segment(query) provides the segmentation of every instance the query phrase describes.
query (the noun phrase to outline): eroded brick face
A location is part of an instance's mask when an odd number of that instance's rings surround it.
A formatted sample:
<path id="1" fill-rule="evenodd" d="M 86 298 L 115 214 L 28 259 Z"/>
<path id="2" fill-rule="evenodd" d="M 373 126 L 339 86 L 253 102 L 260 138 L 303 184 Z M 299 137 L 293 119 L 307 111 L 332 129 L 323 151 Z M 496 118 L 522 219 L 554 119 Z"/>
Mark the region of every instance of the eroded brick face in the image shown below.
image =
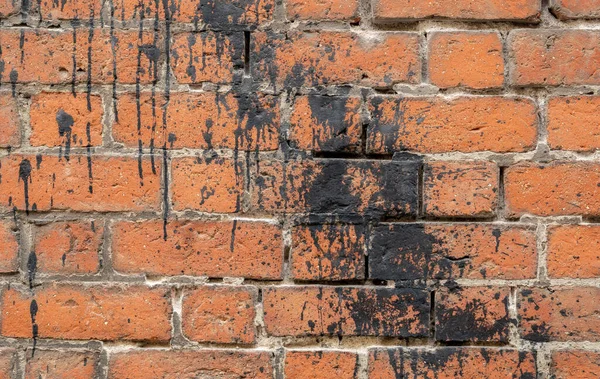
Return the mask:
<path id="1" fill-rule="evenodd" d="M 584 379 L 600 377 L 600 93 L 600 0 L 0 0 L 0 378 L 143 379 Z"/>

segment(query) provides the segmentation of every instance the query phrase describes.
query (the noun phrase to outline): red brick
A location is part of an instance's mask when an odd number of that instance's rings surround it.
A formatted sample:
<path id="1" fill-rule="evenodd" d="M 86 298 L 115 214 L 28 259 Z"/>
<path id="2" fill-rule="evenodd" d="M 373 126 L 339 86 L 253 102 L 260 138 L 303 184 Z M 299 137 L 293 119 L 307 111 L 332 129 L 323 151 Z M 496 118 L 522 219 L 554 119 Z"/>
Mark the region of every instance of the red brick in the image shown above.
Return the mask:
<path id="1" fill-rule="evenodd" d="M 446 99 L 442 97 L 388 97 L 378 96 L 370 98 L 370 108 L 372 117 L 367 134 L 367 152 L 377 154 L 390 153 L 396 151 L 411 151 L 423 153 L 468 152 L 490 151 L 502 153 L 507 152 L 522 152 L 531 150 L 535 147 L 537 138 L 537 116 L 535 104 L 530 99 L 506 97 L 461 97 L 453 99 Z"/>
<path id="2" fill-rule="evenodd" d="M 593 151 L 600 148 L 600 116 L 597 115 L 600 110 L 600 97 L 594 96 L 579 96 L 577 97 L 559 97 L 551 98 L 548 103 L 548 144 L 552 149 L 582 151 Z"/>
<path id="3" fill-rule="evenodd" d="M 19 247 L 18 242 L 18 233 L 16 232 L 16 228 L 11 220 L 0 220 L 0 273 L 9 273 L 18 271 L 18 251 Z"/>
<path id="4" fill-rule="evenodd" d="M 569 351 L 556 351 L 552 353 L 552 369 L 551 367 L 552 378 L 557 379 L 596 379 L 600 370 L 600 354 L 594 351 L 574 350 Z"/>
<path id="5" fill-rule="evenodd" d="M 600 305 L 597 300 L 600 295 L 600 288 L 592 287 L 578 287 L 574 288 L 553 288 L 547 289 L 541 288 L 521 289 L 518 301 L 519 322 L 522 336 L 526 339 L 536 341 L 588 341 L 595 342 L 600 341 L 600 320 L 597 316 L 600 311 Z"/>
<path id="6" fill-rule="evenodd" d="M 279 161 L 261 161 L 252 189 L 252 208 L 263 212 L 301 212 L 351 214 L 359 213 L 370 215 L 412 215 L 416 214 L 417 200 L 418 164 L 414 162 L 398 161 L 393 162 L 373 161 L 359 161 L 335 159 L 294 161 L 287 163 Z"/>
<path id="7" fill-rule="evenodd" d="M 426 215 L 437 217 L 489 217 L 494 215 L 498 202 L 499 170 L 495 163 L 482 161 L 455 161 L 449 162 L 438 161 L 425 164 L 424 171 L 424 201 L 423 207 Z"/>
<path id="8" fill-rule="evenodd" d="M 294 286 L 296 287 L 275 287 L 263 289 L 264 318 L 266 333 L 275 336 L 316 336 L 323 335 L 409 337 L 427 336 L 429 332 L 429 294 L 422 290 L 410 289 L 331 287 L 312 286 L 308 287 Z"/>
<path id="9" fill-rule="evenodd" d="M 409 0 L 372 0 L 373 16 L 376 22 L 386 22 L 411 21 L 420 19 L 435 18 L 467 20 L 506 20 L 528 22 L 538 22 L 541 10 L 541 3 L 536 0 L 513 0 L 509 1 L 495 0 L 484 2 L 465 0 L 437 0 L 416 2 Z"/>
<path id="10" fill-rule="evenodd" d="M 1 328 L 3 337 L 32 338 L 37 324 L 37 337 L 76 340 L 85 340 L 94 339 L 111 341 L 116 340 L 159 342 L 168 342 L 171 336 L 171 308 L 168 290 L 159 288 L 152 289 L 147 287 L 135 286 L 118 287 L 114 286 L 90 285 L 85 286 L 53 283 L 42 287 L 37 287 L 33 293 L 28 289 L 13 285 L 3 293 L 2 324 Z"/>
<path id="11" fill-rule="evenodd" d="M 137 31 L 115 31 L 115 52 L 116 62 L 113 59 L 110 31 L 106 29 L 96 29 L 89 43 L 90 32 L 84 28 L 78 28 L 75 32 L 54 30 L 27 30 L 23 32 L 23 40 L 19 30 L 0 30 L 0 42 L 3 46 L 4 80 L 20 83 L 37 82 L 48 84 L 55 84 L 77 82 L 87 82 L 89 77 L 92 83 L 113 83 L 113 63 L 116 63 L 116 72 L 117 81 L 121 83 L 136 83 L 138 50 L 140 55 L 139 80 L 144 83 L 149 82 L 153 79 L 153 70 L 147 69 L 154 66 L 149 58 L 154 54 L 141 52 L 140 45 L 149 46 L 153 41 L 153 33 L 143 33 L 140 41 Z M 87 57 L 91 52 L 91 62 Z"/>
<path id="12" fill-rule="evenodd" d="M 138 114 L 136 96 L 132 94 L 120 95 L 118 104 L 119 118 L 113 125 L 113 135 L 116 142 L 122 143 L 127 147 L 138 147 L 140 141 L 144 147 L 161 147 L 165 145 L 173 149 L 186 148 L 216 149 L 223 148 L 245 150 L 276 150 L 279 145 L 279 109 L 278 98 L 270 95 L 239 95 L 232 93 L 223 94 L 215 93 L 171 93 L 168 107 L 166 128 L 163 127 L 164 99 L 160 94 L 155 96 L 145 91 L 140 97 L 140 109 Z"/>
<path id="13" fill-rule="evenodd" d="M 333 281 L 361 279 L 365 279 L 365 231 L 362 225 L 338 224 L 340 225 L 318 225 L 298 226 L 293 228 L 292 233 L 291 266 L 292 276 L 297 280 L 328 280 Z"/>
<path id="14" fill-rule="evenodd" d="M 209 286 L 184 291 L 182 311 L 182 326 L 184 335 L 191 340 L 201 342 L 227 343 L 250 344 L 255 342 L 256 333 L 254 325 L 255 311 L 254 304 L 256 300 L 256 290 L 248 287 Z"/>
<path id="15" fill-rule="evenodd" d="M 160 176 L 152 173 L 150 160 L 145 158 L 140 161 L 144 175 L 143 180 L 138 176 L 138 159 L 125 157 L 87 156 L 83 155 L 71 156 L 69 161 L 55 156 L 41 156 L 11 155 L 0 159 L 0 174 L 2 178 L 0 185 L 0 203 L 4 209 L 10 210 L 14 208 L 43 211 L 52 210 L 96 211 L 146 211 L 160 209 Z M 160 174 L 160 167 L 156 171 Z"/>
<path id="16" fill-rule="evenodd" d="M 335 351 L 287 351 L 285 358 L 285 379 L 317 379 L 326 378 L 353 379 L 357 378 L 357 362 L 358 358 L 356 353 Z"/>
<path id="17" fill-rule="evenodd" d="M 4 18 L 16 14 L 20 11 L 20 7 L 21 7 L 20 1 L 16 0 L 4 0 L 0 1 L 0 18 Z"/>
<path id="18" fill-rule="evenodd" d="M 548 230 L 547 260 L 548 275 L 553 278 L 595 278 L 600 277 L 600 228 L 596 226 L 573 225 L 552 226 Z"/>
<path id="19" fill-rule="evenodd" d="M 39 0 L 39 7 L 40 17 L 43 19 L 62 20 L 69 19 L 88 20 L 91 18 L 100 18 L 103 2 L 98 0 L 62 0 L 58 2 L 54 0 Z M 121 2 L 115 0 L 115 4 Z"/>
<path id="20" fill-rule="evenodd" d="M 338 0 L 327 0 L 316 2 L 309 2 L 302 0 L 288 0 L 286 4 L 287 16 L 289 20 L 345 20 L 357 22 L 361 19 L 358 14 L 359 6 L 359 1 L 355 0 L 348 1 Z"/>
<path id="21" fill-rule="evenodd" d="M 600 165 L 592 163 L 562 162 L 557 162 L 545 165 L 530 163 L 524 163 L 509 167 L 505 173 L 505 200 L 510 216 L 517 217 L 526 214 L 532 214 L 542 216 L 565 215 L 574 215 L 593 216 L 600 215 L 600 197 L 596 194 L 600 192 Z"/>
<path id="22" fill-rule="evenodd" d="M 536 239 L 534 230 L 506 225 L 478 224 L 414 224 L 400 223 L 379 226 L 374 229 L 369 244 L 369 277 L 373 279 L 390 280 L 443 279 L 532 279 L 536 277 L 537 265 Z"/>
<path id="23" fill-rule="evenodd" d="M 18 147 L 21 141 L 20 130 L 20 120 L 18 112 L 18 107 L 16 99 L 9 94 L 0 94 L 0 118 L 3 122 L 3 126 L 2 133 L 0 133 L 0 147 Z"/>
<path id="24" fill-rule="evenodd" d="M 227 378 L 274 379 L 270 353 L 263 351 L 194 350 L 141 350 L 111 354 L 109 361 L 108 379 L 183 378 L 216 378 L 220 377 Z"/>
<path id="25" fill-rule="evenodd" d="M 60 379 L 92 379 L 97 377 L 100 363 L 99 354 L 88 351 L 64 351 L 42 350 L 36 349 L 36 352 L 28 351 L 28 358 L 25 369 L 25 379 L 51 378 Z"/>
<path id="26" fill-rule="evenodd" d="M 450 32 L 432 33 L 429 42 L 429 53 L 428 57 L 429 71 L 429 78 L 432 84 L 442 88 L 459 87 L 464 87 L 477 89 L 494 88 L 502 87 L 504 80 L 503 46 L 498 33 L 492 32 L 470 32 L 466 33 Z"/>
<path id="27" fill-rule="evenodd" d="M 366 34 L 343 32 L 322 31 L 310 33 L 290 32 L 287 38 L 283 35 L 266 32 L 254 33 L 251 49 L 258 58 L 256 63 L 252 67 L 254 77 L 268 81 L 277 89 L 294 87 L 342 84 L 358 84 L 379 87 L 389 87 L 398 82 L 415 83 L 420 81 L 421 65 L 419 55 L 419 46 L 418 35 L 414 33 L 373 32 Z"/>
<path id="28" fill-rule="evenodd" d="M 278 226 L 260 222 L 232 221 L 169 221 L 167 225 L 167 240 L 163 239 L 162 221 L 127 222 L 123 221 L 112 226 L 113 240 L 112 246 L 113 266 L 117 271 L 125 273 L 144 273 L 150 275 L 182 275 L 220 277 L 242 277 L 260 279 L 280 279 L 282 275 L 283 257 L 283 248 L 282 235 Z"/>
<path id="29" fill-rule="evenodd" d="M 442 289 L 435 292 L 435 336 L 437 341 L 451 341 L 462 342 L 466 341 L 483 342 L 508 342 L 509 326 L 511 322 L 508 311 L 508 301 L 510 294 L 510 288 L 474 287 L 465 287 L 453 289 Z"/>
<path id="30" fill-rule="evenodd" d="M 600 2 L 597 0 L 550 0 L 550 8 L 553 14 L 562 20 L 575 19 L 592 19 L 600 17 Z"/>
<path id="31" fill-rule="evenodd" d="M 400 377 L 448 379 L 456 378 L 471 379 L 506 379 L 517 378 L 524 379 L 537 377 L 536 360 L 535 353 L 501 348 L 438 347 L 434 350 L 402 348 L 377 348 L 369 351 L 369 379 L 394 379 Z"/>
<path id="32" fill-rule="evenodd" d="M 295 100 L 290 122 L 289 139 L 293 147 L 303 150 L 309 150 L 321 152 L 350 152 L 355 153 L 361 151 L 362 122 L 361 117 L 361 99 L 357 97 L 339 97 L 316 95 L 300 96 Z"/>
<path id="33" fill-rule="evenodd" d="M 33 251 L 36 255 L 36 271 L 44 273 L 85 274 L 92 274 L 98 272 L 100 268 L 102 241 L 104 232 L 103 221 L 89 221 L 57 222 L 34 227 Z"/>
<path id="34" fill-rule="evenodd" d="M 595 69 L 600 63 L 600 35 L 597 31 L 577 30 L 518 30 L 510 33 L 508 43 L 512 64 L 510 72 L 510 79 L 513 84 L 520 86 L 547 86 L 600 84 L 600 73 Z"/>
<path id="35" fill-rule="evenodd" d="M 2 348 L 0 351 L 0 379 L 17 379 L 16 371 L 17 363 L 16 351 L 11 348 Z"/>
<path id="36" fill-rule="evenodd" d="M 241 196 L 244 188 L 243 167 L 241 161 L 228 158 L 216 157 L 206 158 L 194 157 L 173 159 L 172 168 L 172 192 L 173 206 L 175 210 L 185 210 L 189 209 L 205 212 L 232 213 L 241 211 Z"/>
<path id="37" fill-rule="evenodd" d="M 75 97 L 69 93 L 46 93 L 33 96 L 31 101 L 30 118 L 31 129 L 30 144 L 34 146 L 63 146 L 65 155 L 73 147 L 102 146 L 102 119 L 103 113 L 101 97 L 92 94 L 89 98 L 84 94 L 80 93 Z"/>

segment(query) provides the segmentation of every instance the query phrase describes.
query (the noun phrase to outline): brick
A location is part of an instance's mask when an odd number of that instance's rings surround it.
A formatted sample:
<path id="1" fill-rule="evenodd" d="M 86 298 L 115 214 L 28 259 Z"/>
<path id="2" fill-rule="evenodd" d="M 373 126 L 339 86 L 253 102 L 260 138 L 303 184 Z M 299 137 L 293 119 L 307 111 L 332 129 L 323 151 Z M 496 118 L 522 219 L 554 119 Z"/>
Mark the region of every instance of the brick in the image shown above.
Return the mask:
<path id="1" fill-rule="evenodd" d="M 600 311 L 600 306 L 597 301 L 600 294 L 600 289 L 595 287 L 577 287 L 575 288 L 552 288 L 548 289 L 540 288 L 522 289 L 519 294 L 518 305 L 519 323 L 522 337 L 526 339 L 540 342 L 549 341 L 589 341 L 593 342 L 600 341 L 600 321 L 597 316 Z"/>
<path id="2" fill-rule="evenodd" d="M 104 232 L 103 221 L 92 220 L 90 221 L 56 222 L 34 227 L 33 252 L 36 256 L 36 271 L 44 273 L 77 274 L 93 274 L 98 272 L 100 267 L 102 243 Z"/>
<path id="3" fill-rule="evenodd" d="M 64 20 L 73 19 L 90 21 L 88 19 L 100 18 L 103 2 L 96 0 L 62 0 L 59 2 L 52 0 L 39 0 L 39 6 L 40 18 L 46 20 L 46 19 L 55 20 Z M 115 1 L 115 4 L 121 2 Z"/>
<path id="4" fill-rule="evenodd" d="M 27 357 L 28 357 L 25 369 L 25 379 L 51 378 L 62 379 L 91 379 L 95 378 L 99 369 L 100 359 L 99 354 L 89 351 L 72 351 L 40 350 L 28 351 Z"/>
<path id="5" fill-rule="evenodd" d="M 257 379 L 274 379 L 270 353 L 265 351 L 199 350 L 170 350 L 141 349 L 128 352 L 111 354 L 109 361 L 108 378 L 112 379 L 179 378 L 216 378 L 221 377 Z"/>
<path id="6" fill-rule="evenodd" d="M 9 348 L 2 348 L 0 351 L 0 379 L 17 379 L 16 373 L 17 361 L 16 353 L 15 349 Z"/>
<path id="7" fill-rule="evenodd" d="M 524 163 L 509 167 L 505 172 L 505 200 L 507 209 L 511 217 L 518 217 L 525 214 L 532 214 L 540 216 L 569 215 L 596 216 L 600 214 L 600 199 L 596 194 L 600 189 L 598 185 L 600 181 L 600 165 L 589 163 L 567 162 L 557 162 L 549 164 Z"/>
<path id="8" fill-rule="evenodd" d="M 36 156 L 22 155 L 11 155 L 0 159 L 0 173 L 2 180 L 0 184 L 0 206 L 7 210 L 17 209 L 33 211 L 62 210 L 85 211 L 147 211 L 160 209 L 160 176 L 152 173 L 150 160 L 145 158 L 139 160 L 127 157 L 119 157 L 72 155 L 68 161 L 55 156 L 41 155 Z M 143 180 L 139 175 L 139 167 L 143 173 Z M 156 171 L 160 174 L 160 165 Z"/>
<path id="9" fill-rule="evenodd" d="M 430 83 L 442 88 L 461 87 L 478 89 L 495 88 L 503 87 L 504 79 L 504 66 L 502 42 L 498 33 L 478 32 L 459 33 L 455 32 L 445 32 L 441 33 L 433 33 L 429 41 L 428 65 Z"/>
<path id="10" fill-rule="evenodd" d="M 281 279 L 283 262 L 283 246 L 281 230 L 278 226 L 260 222 L 233 221 L 169 221 L 166 226 L 168 238 L 164 240 L 162 221 L 127 222 L 123 221 L 112 225 L 113 237 L 112 247 L 113 265 L 116 270 L 123 273 L 144 273 L 148 275 L 180 275 L 222 277 L 242 277 L 258 279 Z"/>
<path id="11" fill-rule="evenodd" d="M 450 162 L 437 161 L 428 163 L 424 166 L 423 181 L 424 194 L 423 207 L 424 213 L 429 216 L 440 217 L 488 217 L 493 216 L 498 205 L 499 169 L 495 163 L 483 161 L 456 161 Z"/>
<path id="12" fill-rule="evenodd" d="M 337 224 L 339 225 L 315 225 L 297 226 L 292 229 L 291 272 L 294 279 L 299 280 L 325 280 L 332 281 L 365 279 L 365 228 L 361 225 Z"/>
<path id="13" fill-rule="evenodd" d="M 582 151 L 593 151 L 600 148 L 600 117 L 597 115 L 600 110 L 600 97 L 594 96 L 579 96 L 575 97 L 557 97 L 551 98 L 548 102 L 548 144 L 552 149 Z"/>
<path id="14" fill-rule="evenodd" d="M 541 10 L 541 3 L 536 0 L 515 0 L 511 1 L 493 0 L 489 2 L 475 2 L 468 0 L 456 0 L 448 1 L 436 0 L 424 2 L 414 2 L 410 0 L 371 0 L 374 21 L 384 23 L 388 22 L 409 21 L 432 18 L 453 19 L 471 21 L 488 20 L 499 20 L 529 22 L 535 22 L 539 21 Z"/>
<path id="15" fill-rule="evenodd" d="M 292 146 L 301 150 L 310 150 L 320 152 L 344 152 L 357 153 L 361 152 L 362 123 L 361 118 L 361 99 L 357 97 L 312 95 L 296 97 L 291 118 L 288 138 Z"/>
<path id="16" fill-rule="evenodd" d="M 358 368 L 357 363 L 358 358 L 357 354 L 349 352 L 333 351 L 287 351 L 285 358 L 285 379 L 315 379 L 328 378 L 351 379 L 357 378 L 357 372 Z"/>
<path id="17" fill-rule="evenodd" d="M 369 246 L 369 278 L 385 280 L 454 279 L 532 279 L 536 277 L 537 265 L 536 239 L 534 231 L 526 228 L 503 225 L 477 224 L 416 224 L 398 223 L 378 226 L 374 228 Z"/>
<path id="18" fill-rule="evenodd" d="M 50 338 L 76 340 L 85 340 L 94 339 L 110 341 L 117 340 L 160 342 L 168 342 L 171 336 L 171 308 L 168 289 L 133 286 L 74 285 L 53 283 L 42 287 L 37 287 L 33 293 L 28 289 L 13 285 L 3 293 L 2 325 L 2 335 L 6 337 L 25 338 Z"/>
<path id="19" fill-rule="evenodd" d="M 18 252 L 19 248 L 18 241 L 18 235 L 16 228 L 10 220 L 0 220 L 0 273 L 9 273 L 18 271 Z"/>
<path id="20" fill-rule="evenodd" d="M 595 68 L 600 62 L 600 35 L 597 31 L 575 30 L 517 30 L 510 33 L 508 40 L 509 52 L 512 63 L 510 73 L 510 82 L 518 86 L 547 86 L 600 84 L 600 74 Z"/>
<path id="21" fill-rule="evenodd" d="M 569 351 L 556 351 L 552 353 L 552 363 L 551 370 L 552 378 L 559 379 L 596 379 L 598 374 L 600 371 L 600 354 L 592 351 L 576 350 L 571 350 Z"/>
<path id="22" fill-rule="evenodd" d="M 548 229 L 547 260 L 548 275 L 553 278 L 595 278 L 600 277 L 600 228 L 595 226 L 573 225 L 565 225 L 563 226 L 553 226 Z"/>
<path id="23" fill-rule="evenodd" d="M 368 367 L 369 379 L 393 379 L 401 377 L 411 377 L 445 379 L 457 378 L 474 379 L 489 379 L 510 378 L 527 379 L 537 377 L 536 352 L 531 352 L 500 348 L 452 347 L 439 347 L 434 350 L 402 348 L 379 348 L 369 350 Z"/>
<path id="24" fill-rule="evenodd" d="M 205 82 L 224 84 L 240 79 L 235 70 L 243 70 L 244 36 L 242 32 L 230 33 L 208 31 L 200 33 L 183 33 L 175 35 L 171 48 L 171 58 L 173 74 L 179 83 L 186 84 L 193 84 Z"/>
<path id="25" fill-rule="evenodd" d="M 21 141 L 20 130 L 20 121 L 17 102 L 15 98 L 9 94 L 0 94 L 0 117 L 3 121 L 3 126 L 2 133 L 0 133 L 0 147 L 18 147 Z"/>
<path id="26" fill-rule="evenodd" d="M 537 117 L 535 104 L 530 99 L 507 97 L 462 97 L 451 99 L 440 97 L 417 97 L 377 96 L 370 98 L 371 121 L 367 133 L 367 152 L 377 154 L 391 153 L 397 151 L 411 151 L 423 153 L 468 152 L 490 151 L 499 153 L 528 151 L 535 148 L 537 137 Z"/>
<path id="27" fill-rule="evenodd" d="M 244 188 L 243 167 L 241 161 L 228 158 L 216 157 L 204 158 L 196 157 L 173 159 L 172 168 L 172 189 L 173 209 L 178 210 L 185 210 L 189 209 L 205 212 L 233 213 L 241 211 L 241 196 Z"/>
<path id="28" fill-rule="evenodd" d="M 316 336 L 323 335 L 356 336 L 408 337 L 420 337 L 427 336 L 429 332 L 429 294 L 423 290 L 411 289 L 328 287 L 313 286 L 307 287 L 294 286 L 296 287 L 276 287 L 263 289 L 264 322 L 267 333 L 274 336 Z"/>
<path id="29" fill-rule="evenodd" d="M 267 81 L 277 89 L 294 87 L 345 84 L 358 84 L 379 87 L 389 87 L 396 83 L 419 83 L 421 69 L 420 65 L 418 35 L 414 33 L 373 32 L 366 34 L 360 34 L 349 32 L 340 32 L 324 31 L 311 33 L 291 32 L 286 36 L 269 32 L 254 33 L 251 43 L 251 50 L 258 60 L 252 64 L 252 73 L 255 78 Z"/>
<path id="30" fill-rule="evenodd" d="M 113 135 L 115 141 L 125 146 L 138 148 L 140 144 L 144 147 L 165 147 L 173 149 L 187 148 L 214 149 L 224 148 L 240 150 L 276 150 L 279 145 L 279 127 L 280 119 L 278 98 L 271 95 L 203 93 L 171 93 L 166 115 L 166 129 L 163 124 L 164 108 L 164 98 L 159 95 L 152 96 L 148 91 L 139 96 L 139 112 L 137 103 L 138 97 L 134 94 L 120 95 L 118 104 L 119 118 L 113 125 Z"/>
<path id="31" fill-rule="evenodd" d="M 101 98 L 97 95 L 90 95 L 89 99 L 85 94 L 79 94 L 75 97 L 69 93 L 46 93 L 32 96 L 30 112 L 31 135 L 29 143 L 33 146 L 62 146 L 61 151 L 68 157 L 70 148 L 75 147 L 98 146 L 102 145 L 102 133 L 103 127 L 102 123 L 103 111 Z"/>
<path id="32" fill-rule="evenodd" d="M 2 0 L 4 1 L 0 1 L 0 18 L 5 18 L 13 15 L 19 13 L 21 6 L 20 1 L 16 0 Z"/>
<path id="33" fill-rule="evenodd" d="M 288 0 L 286 4 L 287 15 L 288 19 L 293 20 L 345 20 L 353 22 L 360 22 L 360 16 L 358 15 L 359 3 L 357 0 L 346 1 L 338 0 L 328 0 L 317 2 L 308 2 L 301 0 Z"/>
<path id="34" fill-rule="evenodd" d="M 301 212 L 347 214 L 363 214 L 372 216 L 389 215 L 402 216 L 415 215 L 417 208 L 418 163 L 406 161 L 357 161 L 337 159 L 293 161 L 287 163 L 276 161 L 261 161 L 252 189 L 252 209 L 268 212 Z"/>
<path id="35" fill-rule="evenodd" d="M 137 31 L 115 31 L 114 51 L 116 60 L 114 60 L 110 33 L 109 29 L 92 29 L 92 33 L 84 28 L 77 28 L 74 32 L 55 30 L 27 30 L 22 33 L 17 30 L 0 30 L 0 42 L 3 47 L 2 59 L 4 63 L 3 80 L 18 83 L 39 82 L 45 84 L 52 84 L 89 82 L 102 84 L 114 82 L 114 76 L 119 83 L 136 83 L 137 75 L 141 83 L 150 83 L 154 76 L 154 60 L 162 49 L 160 40 L 155 46 L 153 33 L 144 32 L 140 38 Z M 116 65 L 116 76 L 113 70 L 113 65 Z M 138 54 L 141 62 L 138 68 Z"/>
<path id="36" fill-rule="evenodd" d="M 510 293 L 510 288 L 476 287 L 463 287 L 465 288 L 443 289 L 435 292 L 435 337 L 437 341 L 474 342 L 507 342 L 511 320 L 508 311 L 508 304 Z"/>
<path id="37" fill-rule="evenodd" d="M 600 17 L 600 3 L 596 0 L 550 0 L 550 9 L 552 13 L 562 20 L 577 19 L 594 19 Z"/>
<path id="38" fill-rule="evenodd" d="M 182 326 L 184 335 L 191 340 L 201 342 L 227 343 L 250 344 L 255 342 L 256 334 L 254 323 L 255 313 L 256 291 L 248 287 L 231 287 L 227 286 L 219 287 L 211 286 L 209 287 L 201 287 L 184 292 L 182 311 Z"/>

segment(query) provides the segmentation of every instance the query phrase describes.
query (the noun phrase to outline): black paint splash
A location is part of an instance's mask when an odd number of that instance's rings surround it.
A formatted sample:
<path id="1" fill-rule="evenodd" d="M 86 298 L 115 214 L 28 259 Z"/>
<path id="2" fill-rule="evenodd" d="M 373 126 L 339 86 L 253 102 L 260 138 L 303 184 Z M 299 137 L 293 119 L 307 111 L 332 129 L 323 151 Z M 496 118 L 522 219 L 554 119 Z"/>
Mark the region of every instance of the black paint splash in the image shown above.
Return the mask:
<path id="1" fill-rule="evenodd" d="M 33 281 L 34 283 L 37 267 L 37 256 L 34 250 L 29 254 L 27 264 L 27 269 L 29 285 L 30 289 L 34 288 L 33 287 Z"/>
<path id="2" fill-rule="evenodd" d="M 23 181 L 24 189 L 24 197 L 26 213 L 28 216 L 29 212 L 29 185 L 31 182 L 31 173 L 32 167 L 30 161 L 27 159 L 23 159 L 19 166 L 19 176 L 18 181 Z"/>
<path id="3" fill-rule="evenodd" d="M 38 310 L 38 305 L 35 299 L 31 301 L 30 306 L 30 312 L 32 327 L 32 334 L 33 342 L 32 357 L 34 356 L 36 347 L 38 334 L 39 332 L 38 328 L 38 324 L 36 322 L 36 318 Z"/>
<path id="4" fill-rule="evenodd" d="M 72 128 L 74 124 L 74 120 L 72 116 L 60 108 L 56 115 L 56 119 L 58 127 L 59 136 L 65 138 L 65 147 L 64 156 L 67 161 L 71 160 L 70 159 L 70 153 L 72 137 Z M 62 146 L 59 154 L 62 156 Z"/>

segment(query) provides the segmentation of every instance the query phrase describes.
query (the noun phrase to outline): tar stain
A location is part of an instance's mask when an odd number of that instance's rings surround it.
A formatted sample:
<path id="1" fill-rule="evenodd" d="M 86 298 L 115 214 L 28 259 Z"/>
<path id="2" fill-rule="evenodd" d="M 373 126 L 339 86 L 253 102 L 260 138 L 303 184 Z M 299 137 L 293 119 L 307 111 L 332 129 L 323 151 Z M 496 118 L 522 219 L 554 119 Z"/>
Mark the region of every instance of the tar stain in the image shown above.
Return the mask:
<path id="1" fill-rule="evenodd" d="M 14 97 L 16 97 L 16 84 L 18 80 L 18 72 L 14 69 L 12 69 L 9 75 L 10 83 L 11 81 L 12 95 Z"/>
<path id="2" fill-rule="evenodd" d="M 38 311 L 38 305 L 35 299 L 31 301 L 30 306 L 30 314 L 32 326 L 32 334 L 33 342 L 32 357 L 34 356 L 37 342 L 38 332 L 39 334 L 38 326 L 36 322 L 36 318 Z"/>
<path id="3" fill-rule="evenodd" d="M 19 166 L 19 177 L 18 181 L 23 181 L 24 191 L 24 195 L 26 214 L 29 215 L 29 185 L 31 182 L 31 177 L 32 165 L 28 159 L 23 159 Z"/>
<path id="4" fill-rule="evenodd" d="M 67 113 L 62 109 L 57 112 L 56 119 L 58 126 L 58 130 L 59 136 L 64 138 L 65 143 L 64 152 L 64 156 L 67 161 L 71 160 L 70 159 L 70 153 L 72 138 L 72 128 L 74 124 L 74 119 L 71 115 Z M 62 146 L 60 155 L 62 155 Z"/>
<path id="5" fill-rule="evenodd" d="M 33 288 L 33 283 L 35 278 L 37 267 L 37 256 L 34 250 L 29 254 L 27 264 L 27 269 L 29 285 L 30 289 Z"/>

